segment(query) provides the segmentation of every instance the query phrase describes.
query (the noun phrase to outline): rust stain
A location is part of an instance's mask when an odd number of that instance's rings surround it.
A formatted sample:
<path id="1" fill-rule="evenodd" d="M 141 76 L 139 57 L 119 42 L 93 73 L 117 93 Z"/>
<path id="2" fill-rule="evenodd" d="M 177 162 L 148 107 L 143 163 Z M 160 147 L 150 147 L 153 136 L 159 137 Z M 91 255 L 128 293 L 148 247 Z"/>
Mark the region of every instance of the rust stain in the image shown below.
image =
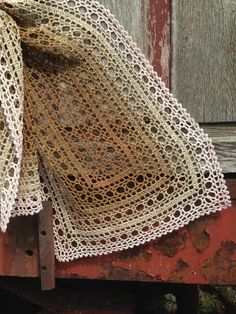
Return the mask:
<path id="1" fill-rule="evenodd" d="M 140 258 L 149 259 L 151 258 L 151 252 L 147 251 L 148 244 L 144 244 L 133 248 L 132 249 L 128 249 L 121 252 L 120 255 L 121 259 L 136 259 Z"/>
<path id="2" fill-rule="evenodd" d="M 8 232 L 1 237 L 0 238 L 0 257 L 1 261 L 0 266 L 0 275 L 27 276 L 33 277 L 38 275 L 38 260 L 37 231 L 36 217 L 17 217 L 11 220 L 8 228 Z"/>
<path id="3" fill-rule="evenodd" d="M 236 200 L 236 188 L 235 179 L 226 179 L 227 187 L 229 191 L 231 199 L 234 200 Z"/>
<path id="4" fill-rule="evenodd" d="M 209 245 L 211 238 L 210 240 L 210 235 L 206 230 L 207 226 L 216 222 L 219 218 L 219 214 L 213 214 L 208 216 L 204 216 L 191 223 L 187 226 L 188 232 L 189 230 L 190 237 L 194 246 L 199 253 L 202 253 Z"/>
<path id="5" fill-rule="evenodd" d="M 155 240 L 154 247 L 157 249 L 164 255 L 171 257 L 175 256 L 179 251 L 183 250 L 186 246 L 187 234 L 185 233 L 181 233 L 180 231 L 176 231 L 162 237 L 156 241 Z"/>
<path id="6" fill-rule="evenodd" d="M 148 0 L 148 20 L 149 40 L 148 55 L 152 64 L 154 68 L 162 79 L 166 84 L 166 86 L 170 87 L 170 0 Z"/>
<path id="7" fill-rule="evenodd" d="M 221 243 L 221 247 L 217 250 L 212 259 L 206 259 L 202 264 L 202 274 L 206 277 L 208 282 L 212 284 L 225 284 L 229 285 L 231 284 L 235 284 L 236 280 L 236 260 L 232 260 L 233 255 L 236 253 L 236 243 L 232 241 L 225 241 Z"/>
<path id="8" fill-rule="evenodd" d="M 110 264 L 107 264 L 102 267 L 102 274 L 103 272 L 105 278 L 111 278 L 114 280 L 123 280 L 128 281 L 126 280 L 135 281 L 148 281 L 161 282 L 164 280 L 162 280 L 160 275 L 153 275 L 153 276 L 143 271 L 134 269 L 128 269 L 121 267 L 115 267 Z"/>
<path id="9" fill-rule="evenodd" d="M 183 259 L 179 259 L 176 264 L 176 266 L 174 270 L 173 269 L 168 279 L 169 282 L 173 282 L 182 283 L 184 281 L 183 278 L 184 274 L 188 271 L 190 267 L 189 266 Z"/>

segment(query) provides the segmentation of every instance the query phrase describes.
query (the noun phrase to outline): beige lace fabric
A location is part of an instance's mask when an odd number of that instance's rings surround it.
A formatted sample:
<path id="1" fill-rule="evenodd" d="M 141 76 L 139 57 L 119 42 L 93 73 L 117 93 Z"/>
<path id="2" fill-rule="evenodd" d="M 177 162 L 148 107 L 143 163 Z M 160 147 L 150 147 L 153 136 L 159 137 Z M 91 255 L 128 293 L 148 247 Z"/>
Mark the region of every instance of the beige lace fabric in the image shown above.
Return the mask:
<path id="1" fill-rule="evenodd" d="M 10 217 L 38 213 L 42 208 L 42 201 L 52 199 L 54 218 L 55 254 L 59 261 L 67 261 L 86 256 L 100 255 L 136 246 L 184 226 L 196 218 L 229 207 L 230 200 L 219 164 L 210 139 L 171 94 L 127 33 L 110 12 L 96 1 L 86 0 L 9 0 L 0 2 L 0 66 L 0 224 L 2 232 L 6 230 Z"/>

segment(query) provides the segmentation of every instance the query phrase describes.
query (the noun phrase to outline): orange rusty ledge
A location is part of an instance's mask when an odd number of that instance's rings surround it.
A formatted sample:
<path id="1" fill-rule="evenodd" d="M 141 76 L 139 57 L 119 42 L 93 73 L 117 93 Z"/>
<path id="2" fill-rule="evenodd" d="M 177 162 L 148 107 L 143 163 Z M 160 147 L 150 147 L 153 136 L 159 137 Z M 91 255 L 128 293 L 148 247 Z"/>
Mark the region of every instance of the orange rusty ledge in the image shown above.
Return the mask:
<path id="1" fill-rule="evenodd" d="M 192 223 L 187 227 L 144 245 L 118 253 L 96 258 L 86 258 L 70 263 L 58 263 L 56 269 L 56 277 L 69 277 L 97 279 L 147 281 L 166 282 L 203 283 L 236 284 L 236 230 L 235 226 L 236 216 L 236 205 L 219 213 L 203 217 Z"/>
<path id="2" fill-rule="evenodd" d="M 56 277 L 70 277 L 89 279 L 122 280 L 168 282 L 200 283 L 231 284 L 236 284 L 236 230 L 235 226 L 236 218 L 236 203 L 232 207 L 215 214 L 203 217 L 191 223 L 186 227 L 149 243 L 135 248 L 112 254 L 100 257 L 86 258 L 80 259 L 74 262 L 56 264 Z M 37 228 L 37 221 L 35 216 L 33 217 L 19 217 L 11 220 L 7 234 L 0 233 L 0 275 L 7 276 L 34 277 L 39 276 Z M 227 181 L 232 198 L 235 198 L 236 180 L 229 180 Z"/>

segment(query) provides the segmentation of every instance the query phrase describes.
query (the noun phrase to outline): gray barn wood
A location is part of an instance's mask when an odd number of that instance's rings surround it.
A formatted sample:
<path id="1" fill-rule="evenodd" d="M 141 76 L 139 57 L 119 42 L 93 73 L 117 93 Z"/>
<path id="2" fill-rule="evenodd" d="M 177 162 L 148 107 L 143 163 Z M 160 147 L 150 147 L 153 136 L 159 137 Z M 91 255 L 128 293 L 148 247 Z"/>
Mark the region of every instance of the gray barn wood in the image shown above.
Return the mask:
<path id="1" fill-rule="evenodd" d="M 174 94 L 198 122 L 224 122 L 236 120 L 235 98 L 236 94 L 235 81 L 235 33 L 235 26 L 236 0 L 206 0 L 172 0 L 172 50 L 173 54 L 172 67 L 172 90 Z M 140 49 L 147 55 L 150 38 L 147 19 L 149 0 L 98 0 L 112 12 L 137 43 Z M 224 173 L 230 173 L 236 172 L 236 124 L 219 124 L 209 125 L 202 126 L 212 139 Z"/>
<path id="2" fill-rule="evenodd" d="M 236 124 L 216 124 L 214 125 L 207 125 L 203 126 L 203 127 L 205 131 L 209 136 L 212 140 L 218 157 L 221 164 L 222 169 L 224 173 L 236 173 Z"/>
<path id="3" fill-rule="evenodd" d="M 125 29 L 131 36 L 143 53 L 147 56 L 148 50 L 148 43 L 149 39 L 148 36 L 147 13 L 147 9 L 148 1 L 146 0 L 99 0 L 99 2 L 105 6 L 105 7 L 111 11 L 111 12 Z"/>
<path id="4" fill-rule="evenodd" d="M 236 0 L 173 0 L 172 29 L 173 55 L 173 67 L 172 71 L 173 75 L 172 81 L 173 91 L 175 95 L 184 105 L 197 121 L 202 122 L 215 122 L 236 121 L 236 107 L 235 103 L 236 91 L 235 85 L 236 37 Z"/>

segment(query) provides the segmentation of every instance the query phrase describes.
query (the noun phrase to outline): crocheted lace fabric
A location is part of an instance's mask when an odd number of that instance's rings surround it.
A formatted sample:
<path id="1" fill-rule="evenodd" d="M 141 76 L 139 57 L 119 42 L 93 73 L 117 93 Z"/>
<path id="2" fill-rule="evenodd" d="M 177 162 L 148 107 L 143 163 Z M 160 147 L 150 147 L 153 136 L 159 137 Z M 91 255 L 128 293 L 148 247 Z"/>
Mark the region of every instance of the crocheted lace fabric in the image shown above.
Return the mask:
<path id="1" fill-rule="evenodd" d="M 80 257 L 104 254 L 136 246 L 179 228 L 200 216 L 220 210 L 230 205 L 230 198 L 210 139 L 171 94 L 132 40 L 112 14 L 96 1 L 86 0 L 9 0 L 0 2 L 0 64 L 0 230 L 5 231 L 11 216 L 33 214 L 42 210 L 42 201 L 52 199 L 54 214 L 55 252 L 58 260 L 67 261 Z"/>

